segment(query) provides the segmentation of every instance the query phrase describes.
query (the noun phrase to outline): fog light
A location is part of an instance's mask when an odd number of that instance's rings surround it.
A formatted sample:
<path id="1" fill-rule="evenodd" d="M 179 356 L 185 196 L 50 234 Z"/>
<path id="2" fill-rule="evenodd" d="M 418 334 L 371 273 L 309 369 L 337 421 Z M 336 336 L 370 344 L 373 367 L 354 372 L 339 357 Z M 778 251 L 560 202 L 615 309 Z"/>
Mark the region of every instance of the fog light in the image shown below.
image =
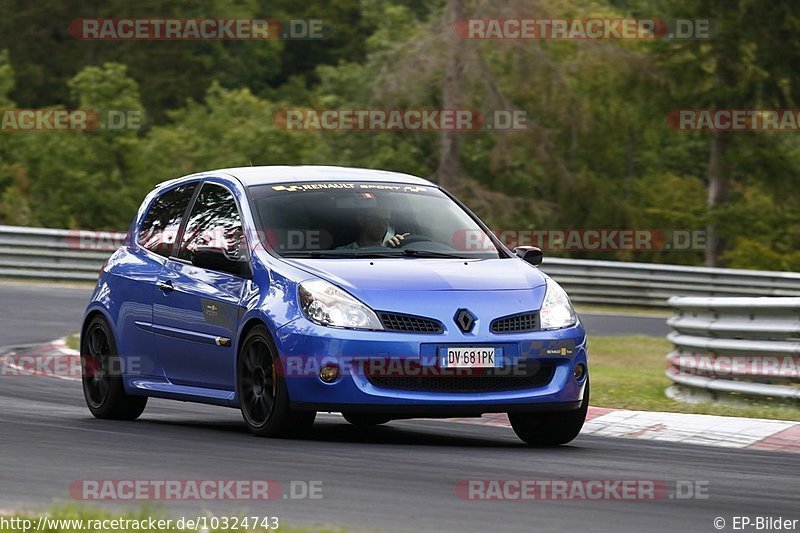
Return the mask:
<path id="1" fill-rule="evenodd" d="M 578 380 L 582 379 L 585 374 L 586 369 L 585 365 L 581 364 L 577 364 L 574 369 L 573 373 L 574 379 Z"/>
<path id="2" fill-rule="evenodd" d="M 338 366 L 331 365 L 327 365 L 321 369 L 319 376 L 323 382 L 328 383 L 335 381 L 339 376 L 339 370 Z"/>

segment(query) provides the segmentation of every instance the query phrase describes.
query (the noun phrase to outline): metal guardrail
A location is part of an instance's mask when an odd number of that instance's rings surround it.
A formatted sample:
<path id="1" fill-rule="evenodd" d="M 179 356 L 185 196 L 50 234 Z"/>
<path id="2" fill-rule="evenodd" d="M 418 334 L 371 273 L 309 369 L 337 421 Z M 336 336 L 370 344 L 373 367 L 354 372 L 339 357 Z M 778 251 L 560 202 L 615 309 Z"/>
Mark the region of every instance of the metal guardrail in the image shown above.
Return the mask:
<path id="1" fill-rule="evenodd" d="M 670 296 L 800 296 L 800 274 L 795 273 L 712 268 L 613 261 L 581 260 L 546 257 L 541 268 L 564 286 L 573 301 L 579 303 L 648 306 L 666 308 Z M 104 233 L 11 226 L 0 226 L 0 277 L 36 278 L 69 281 L 94 281 L 103 261 L 124 237 L 125 233 L 111 232 Z"/>
<path id="2" fill-rule="evenodd" d="M 800 296 L 800 273 L 700 267 L 610 261 L 580 260 L 545 257 L 542 268 L 565 288 L 573 302 L 583 303 L 667 307 L 667 300 L 674 296 L 719 297 L 768 296 Z"/>
<path id="3" fill-rule="evenodd" d="M 113 232 L 82 232 L 78 230 L 70 230 L 9 226 L 0 225 L 0 277 L 11 277 L 56 280 L 57 281 L 81 281 L 92 282 L 97 279 L 100 267 L 124 237 L 125 233 Z"/>
<path id="4" fill-rule="evenodd" d="M 675 385 L 667 391 L 670 396 L 682 399 L 719 399 L 733 395 L 800 400 L 800 297 L 777 298 L 717 298 L 673 297 L 668 302 L 676 314 L 667 320 L 672 330 L 666 337 L 676 348 L 667 355 L 667 375 Z"/>

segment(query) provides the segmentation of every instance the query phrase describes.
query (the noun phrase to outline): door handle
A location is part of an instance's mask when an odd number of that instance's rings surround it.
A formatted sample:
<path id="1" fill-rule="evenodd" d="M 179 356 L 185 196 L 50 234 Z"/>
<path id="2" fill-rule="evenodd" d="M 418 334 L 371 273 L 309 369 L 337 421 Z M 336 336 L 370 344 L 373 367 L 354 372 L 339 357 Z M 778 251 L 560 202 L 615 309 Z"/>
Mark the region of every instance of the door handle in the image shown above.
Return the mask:
<path id="1" fill-rule="evenodd" d="M 172 282 L 168 280 L 166 281 L 157 281 L 156 286 L 160 289 L 165 292 L 169 292 L 175 289 Z"/>

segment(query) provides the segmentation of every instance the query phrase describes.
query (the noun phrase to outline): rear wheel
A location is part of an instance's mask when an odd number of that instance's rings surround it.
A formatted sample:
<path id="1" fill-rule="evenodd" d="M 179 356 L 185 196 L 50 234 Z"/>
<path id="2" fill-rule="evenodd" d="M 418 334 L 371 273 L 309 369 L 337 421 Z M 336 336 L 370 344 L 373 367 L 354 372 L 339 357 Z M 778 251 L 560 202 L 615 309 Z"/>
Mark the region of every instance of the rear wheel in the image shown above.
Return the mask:
<path id="1" fill-rule="evenodd" d="M 517 436 L 530 446 L 555 446 L 568 443 L 578 436 L 581 430 L 585 420 L 588 408 L 590 391 L 589 382 L 587 377 L 582 404 L 579 409 L 571 411 L 563 411 L 516 413 L 509 413 L 508 417 L 512 427 Z"/>
<path id="2" fill-rule="evenodd" d="M 82 337 L 80 355 L 81 359 L 83 391 L 88 408 L 95 417 L 103 419 L 133 420 L 139 417 L 146 407 L 147 397 L 133 396 L 127 394 L 124 389 L 120 362 L 113 336 L 105 319 L 98 315 L 91 320 Z"/>
<path id="3" fill-rule="evenodd" d="M 280 374 L 279 369 L 280 361 L 268 330 L 263 326 L 256 326 L 244 337 L 238 359 L 237 391 L 243 418 L 248 428 L 253 434 L 264 437 L 280 437 L 298 433 L 311 427 L 317 414 L 313 411 L 290 411 L 289 406 L 289 398 L 284 378 Z"/>
<path id="4" fill-rule="evenodd" d="M 363 427 L 380 425 L 389 422 L 391 418 L 384 415 L 368 413 L 345 413 L 342 414 L 346 421 L 355 426 L 359 426 Z"/>

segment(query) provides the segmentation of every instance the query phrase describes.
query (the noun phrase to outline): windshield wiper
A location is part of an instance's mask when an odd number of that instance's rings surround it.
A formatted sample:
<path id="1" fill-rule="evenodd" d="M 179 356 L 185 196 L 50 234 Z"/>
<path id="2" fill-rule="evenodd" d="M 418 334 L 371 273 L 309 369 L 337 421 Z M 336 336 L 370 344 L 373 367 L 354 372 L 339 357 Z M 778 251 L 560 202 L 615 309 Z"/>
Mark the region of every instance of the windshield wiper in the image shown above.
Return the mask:
<path id="1" fill-rule="evenodd" d="M 432 251 L 428 250 L 412 249 L 402 249 L 402 256 L 418 257 L 443 258 L 465 259 L 468 258 L 461 255 L 446 252 Z"/>
<path id="2" fill-rule="evenodd" d="M 348 253 L 348 251 L 341 253 L 337 251 L 329 250 L 308 250 L 306 251 L 291 251 L 280 254 L 282 257 L 293 258 L 347 258 L 352 257 L 352 253 Z"/>
<path id="3" fill-rule="evenodd" d="M 410 257 L 445 258 L 465 259 L 466 257 L 452 253 L 436 251 L 415 249 L 402 248 L 400 249 L 389 249 L 385 251 L 353 251 L 353 255 L 348 255 L 345 257 L 374 258 L 387 258 Z"/>
<path id="4" fill-rule="evenodd" d="M 281 255 L 288 258 L 384 258 L 413 257 L 467 259 L 464 256 L 450 253 L 426 250 L 410 249 L 394 249 L 396 250 L 376 251 L 340 250 L 316 250 L 287 252 Z"/>
<path id="5" fill-rule="evenodd" d="M 341 250 L 320 250 L 292 251 L 283 253 L 281 257 L 294 258 L 372 258 L 395 257 L 401 257 L 403 253 L 397 253 L 377 251 L 361 251 L 349 249 Z"/>

